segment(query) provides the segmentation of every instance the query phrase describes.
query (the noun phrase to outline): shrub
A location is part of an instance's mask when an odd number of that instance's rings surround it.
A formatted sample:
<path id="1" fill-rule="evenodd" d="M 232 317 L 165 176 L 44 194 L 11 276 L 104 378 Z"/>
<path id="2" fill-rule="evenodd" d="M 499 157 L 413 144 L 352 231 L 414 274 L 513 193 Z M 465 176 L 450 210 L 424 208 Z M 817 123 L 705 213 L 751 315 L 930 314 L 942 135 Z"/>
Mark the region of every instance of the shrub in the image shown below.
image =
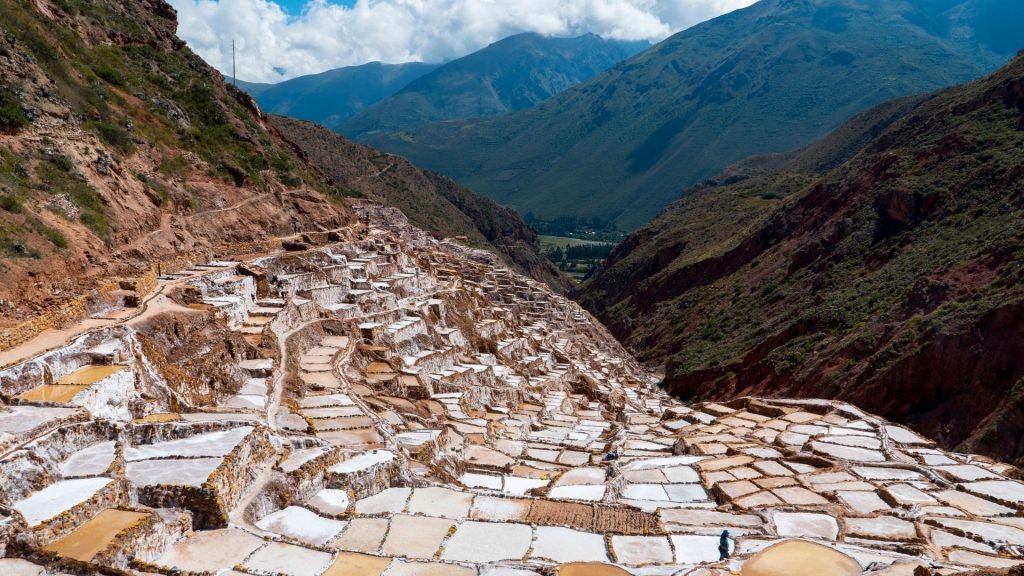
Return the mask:
<path id="1" fill-rule="evenodd" d="M 21 202 L 18 198 L 12 196 L 8 196 L 0 196 L 0 209 L 13 213 L 19 213 L 23 212 L 23 206 Z"/>
<path id="2" fill-rule="evenodd" d="M 5 87 L 0 87 L 0 132 L 12 133 L 27 125 L 30 121 L 21 106 L 21 102 L 17 95 L 11 90 Z"/>
<path id="3" fill-rule="evenodd" d="M 123 128 L 109 122 L 96 122 L 94 126 L 98 134 L 103 141 L 124 153 L 131 153 L 134 149 L 134 145 L 128 132 Z"/>

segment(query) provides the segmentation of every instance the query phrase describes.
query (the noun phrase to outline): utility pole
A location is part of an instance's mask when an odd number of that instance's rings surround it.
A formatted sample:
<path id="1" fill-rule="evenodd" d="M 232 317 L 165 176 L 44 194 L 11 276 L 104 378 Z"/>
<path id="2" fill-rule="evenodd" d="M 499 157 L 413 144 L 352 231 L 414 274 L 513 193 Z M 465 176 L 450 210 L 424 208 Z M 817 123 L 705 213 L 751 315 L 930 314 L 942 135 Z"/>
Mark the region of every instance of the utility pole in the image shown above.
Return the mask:
<path id="1" fill-rule="evenodd" d="M 233 38 L 232 43 L 232 82 L 235 87 L 237 87 L 236 60 L 235 55 L 235 41 Z"/>

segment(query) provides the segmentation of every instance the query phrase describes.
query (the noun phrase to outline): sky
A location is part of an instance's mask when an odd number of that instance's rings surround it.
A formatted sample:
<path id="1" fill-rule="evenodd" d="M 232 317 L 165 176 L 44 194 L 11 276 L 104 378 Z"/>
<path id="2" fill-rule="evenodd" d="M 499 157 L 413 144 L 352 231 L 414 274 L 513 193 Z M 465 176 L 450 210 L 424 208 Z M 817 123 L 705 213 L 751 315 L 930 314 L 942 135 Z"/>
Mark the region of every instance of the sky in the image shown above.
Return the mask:
<path id="1" fill-rule="evenodd" d="M 231 41 L 236 40 L 238 79 L 271 83 L 335 68 L 377 61 L 396 63 L 415 61 L 442 62 L 458 58 L 508 36 L 525 31 L 554 36 L 575 36 L 591 32 L 606 38 L 657 41 L 707 19 L 752 4 L 755 0 L 168 0 L 178 10 L 178 33 L 198 55 L 225 74 L 231 74 Z"/>

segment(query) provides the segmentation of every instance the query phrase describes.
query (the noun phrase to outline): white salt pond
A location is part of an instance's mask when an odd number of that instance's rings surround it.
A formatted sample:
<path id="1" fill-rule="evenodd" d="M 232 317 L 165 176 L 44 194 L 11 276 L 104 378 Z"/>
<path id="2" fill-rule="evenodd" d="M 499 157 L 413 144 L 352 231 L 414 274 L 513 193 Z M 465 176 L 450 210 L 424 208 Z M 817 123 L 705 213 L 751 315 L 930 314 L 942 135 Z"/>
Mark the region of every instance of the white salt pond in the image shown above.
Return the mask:
<path id="1" fill-rule="evenodd" d="M 552 488 L 549 493 L 549 497 L 553 499 L 595 501 L 600 501 L 604 496 L 606 488 L 604 484 L 599 485 L 582 485 L 556 486 Z"/>
<path id="2" fill-rule="evenodd" d="M 330 515 L 339 515 L 344 513 L 348 510 L 350 503 L 350 499 L 347 491 L 338 489 L 323 489 L 318 492 L 305 503 L 313 509 L 319 512 Z"/>
<path id="3" fill-rule="evenodd" d="M 248 568 L 258 573 L 281 574 L 289 576 L 318 576 L 332 563 L 333 555 L 328 553 L 280 542 L 270 542 L 247 558 L 243 565 Z"/>
<path id="4" fill-rule="evenodd" d="M 175 544 L 161 557 L 154 562 L 158 565 L 177 569 L 186 572 L 208 572 L 215 573 L 227 566 L 233 566 L 239 564 L 250 554 L 265 543 L 263 539 L 239 529 L 230 528 L 226 529 L 194 532 L 189 538 Z"/>
<path id="5" fill-rule="evenodd" d="M 802 537 L 835 540 L 839 532 L 838 522 L 831 516 L 824 514 L 796 512 L 776 512 L 771 515 L 778 534 L 785 537 Z"/>
<path id="6" fill-rule="evenodd" d="M 129 462 L 158 458 L 181 457 L 221 457 L 227 454 L 255 429 L 251 427 L 241 427 L 228 430 L 196 435 L 185 438 L 156 443 L 125 447 L 125 459 Z"/>
<path id="7" fill-rule="evenodd" d="M 12 508 L 22 514 L 29 525 L 33 527 L 39 525 L 89 499 L 113 481 L 108 478 L 83 478 L 59 481 L 14 504 Z"/>
<path id="8" fill-rule="evenodd" d="M 362 515 L 391 514 L 397 513 L 404 510 L 412 492 L 412 488 L 389 488 L 375 495 L 357 501 L 355 508 L 356 513 Z"/>
<path id="9" fill-rule="evenodd" d="M 193 458 L 189 459 L 167 459 L 145 460 L 126 463 L 125 472 L 126 477 L 133 483 L 140 486 L 167 485 L 201 486 L 221 463 L 222 458 Z"/>
<path id="10" fill-rule="evenodd" d="M 366 470 L 376 465 L 392 461 L 396 458 L 395 454 L 389 451 L 383 450 L 376 450 L 360 454 L 339 463 L 328 470 L 336 474 L 348 474 Z"/>
<path id="11" fill-rule="evenodd" d="M 339 534 L 346 526 L 345 522 L 322 517 L 307 509 L 299 506 L 290 506 L 284 509 L 268 515 L 256 522 L 256 526 L 263 530 L 290 537 L 296 540 L 315 545 L 325 544 Z"/>
<path id="12" fill-rule="evenodd" d="M 493 562 L 520 559 L 529 551 L 532 540 L 533 532 L 530 526 L 525 524 L 495 523 L 472 521 L 465 521 L 460 524 L 456 532 L 448 541 L 442 556 L 443 560 L 473 562 Z"/>
<path id="13" fill-rule="evenodd" d="M 659 563 L 659 564 L 670 563 L 674 561 L 674 555 L 667 537 L 659 536 L 612 536 L 612 546 L 616 559 L 620 563 L 628 565 L 635 565 Z"/>
<path id="14" fill-rule="evenodd" d="M 449 518 L 463 518 L 468 517 L 473 497 L 472 493 L 461 492 L 439 487 L 415 488 L 410 499 L 408 508 L 410 513 Z"/>
<path id="15" fill-rule="evenodd" d="M 532 557 L 549 560 L 560 563 L 573 562 L 606 562 L 608 558 L 604 536 L 568 528 L 541 526 L 536 529 L 536 539 L 533 545 Z"/>
<path id="16" fill-rule="evenodd" d="M 62 475 L 66 478 L 101 475 L 106 472 L 115 457 L 115 441 L 109 441 L 92 445 L 76 452 L 63 462 L 60 467 Z"/>

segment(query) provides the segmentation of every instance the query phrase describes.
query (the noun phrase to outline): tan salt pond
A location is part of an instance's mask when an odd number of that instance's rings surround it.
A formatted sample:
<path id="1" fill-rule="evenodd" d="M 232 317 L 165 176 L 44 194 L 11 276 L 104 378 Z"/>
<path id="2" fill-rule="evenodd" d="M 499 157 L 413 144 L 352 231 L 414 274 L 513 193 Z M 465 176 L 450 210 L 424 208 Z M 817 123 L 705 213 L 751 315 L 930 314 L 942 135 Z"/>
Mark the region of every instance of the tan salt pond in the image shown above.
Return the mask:
<path id="1" fill-rule="evenodd" d="M 623 569 L 613 565 L 598 563 L 570 563 L 559 566 L 558 576 L 630 576 L 630 573 Z"/>
<path id="2" fill-rule="evenodd" d="M 339 554 L 332 566 L 321 576 L 380 576 L 391 562 L 391 558 L 383 558 L 364 554 L 343 552 Z"/>
<path id="3" fill-rule="evenodd" d="M 89 386 L 113 375 L 127 368 L 127 366 L 119 365 L 110 365 L 108 366 L 88 366 L 63 377 L 58 380 L 57 384 L 83 386 Z"/>
<path id="4" fill-rule="evenodd" d="M 117 534 L 147 517 L 149 514 L 112 509 L 108 509 L 101 512 L 70 534 L 56 541 L 45 546 L 44 550 L 56 553 L 61 556 L 85 562 L 89 562 L 100 552 L 108 546 Z"/>
<path id="5" fill-rule="evenodd" d="M 741 571 L 741 576 L 859 576 L 862 572 L 860 565 L 856 560 L 829 547 L 805 541 L 789 540 L 772 546 L 758 553 L 743 564 Z"/>
<path id="6" fill-rule="evenodd" d="M 341 550 L 360 552 L 377 552 L 380 547 L 389 527 L 389 520 L 385 518 L 357 518 L 350 521 L 345 531 L 331 543 L 332 547 Z"/>
<path id="7" fill-rule="evenodd" d="M 233 566 L 240 563 L 250 554 L 265 543 L 263 539 L 238 529 L 230 528 L 226 529 L 195 532 L 191 537 L 172 546 L 155 564 L 188 572 L 216 572 L 226 566 Z"/>
<path id="8" fill-rule="evenodd" d="M 401 515 L 396 515 L 391 521 L 391 525 L 382 547 L 382 552 L 389 555 L 400 556 L 416 559 L 431 559 L 455 523 L 450 520 L 437 518 Z"/>
<path id="9" fill-rule="evenodd" d="M 18 399 L 27 402 L 43 402 L 65 404 L 69 402 L 79 393 L 89 388 L 89 386 L 57 384 L 49 384 L 40 386 L 19 395 Z"/>

